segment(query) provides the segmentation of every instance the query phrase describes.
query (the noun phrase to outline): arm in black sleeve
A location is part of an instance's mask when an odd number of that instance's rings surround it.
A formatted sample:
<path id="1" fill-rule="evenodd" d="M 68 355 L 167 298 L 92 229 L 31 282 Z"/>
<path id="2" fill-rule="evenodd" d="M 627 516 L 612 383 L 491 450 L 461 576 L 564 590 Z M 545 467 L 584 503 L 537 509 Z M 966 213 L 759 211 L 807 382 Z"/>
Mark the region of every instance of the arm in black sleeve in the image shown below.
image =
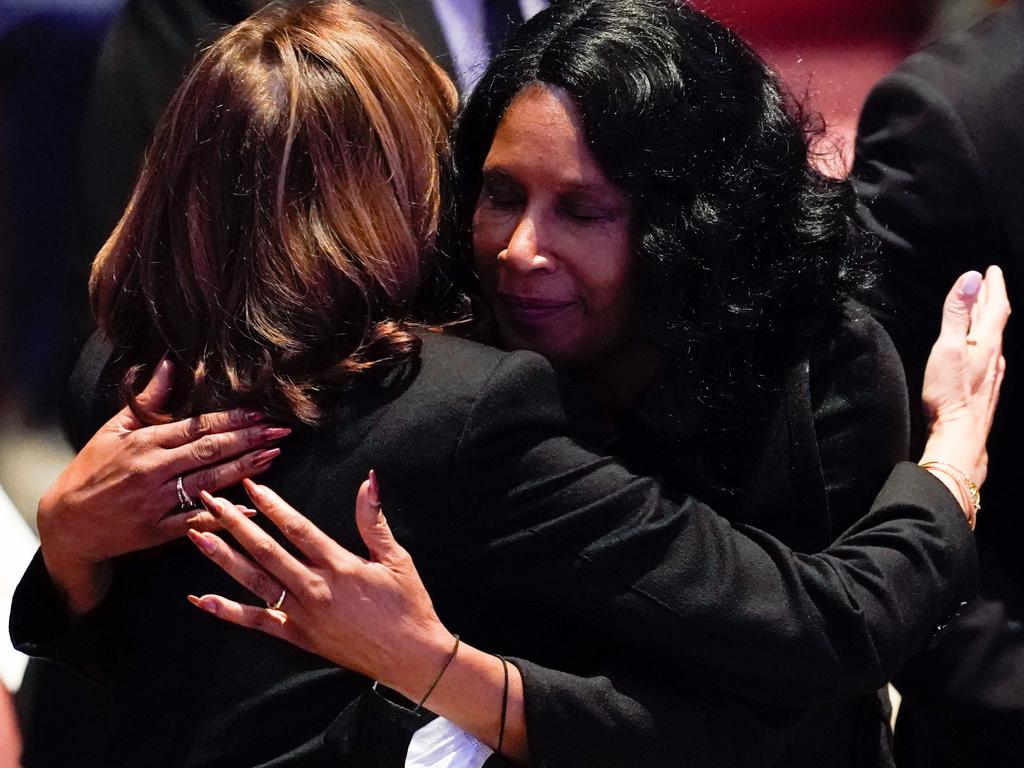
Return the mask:
<path id="1" fill-rule="evenodd" d="M 535 356 L 515 355 L 500 365 L 468 421 L 455 462 L 455 475 L 462 485 L 460 509 L 467 553 L 487 558 L 496 596 L 505 591 L 554 611 L 572 611 L 582 626 L 663 664 L 666 670 L 732 694 L 776 704 L 806 705 L 879 688 L 928 637 L 934 627 L 974 587 L 974 542 L 958 505 L 939 480 L 912 464 L 897 466 L 868 514 L 821 554 L 801 556 L 758 529 L 736 529 L 694 498 L 668 499 L 656 481 L 634 476 L 613 461 L 566 437 L 556 392 L 537 389 L 554 385 L 544 362 Z"/>
<path id="2" fill-rule="evenodd" d="M 906 456 L 907 429 L 905 385 L 898 356 L 883 329 L 858 305 L 850 304 L 836 327 L 814 342 L 811 357 L 802 359 L 786 373 L 778 429 L 770 428 L 764 452 L 745 491 L 743 503 L 752 519 L 778 524 L 773 530 L 820 550 L 864 514 L 894 465 Z M 730 698 L 714 690 L 700 691 L 684 679 L 674 692 L 655 669 L 637 676 L 622 668 L 621 658 L 602 665 L 603 676 L 584 678 L 523 662 L 519 664 L 523 676 L 530 752 L 535 765 L 677 765 L 682 758 L 691 766 L 772 765 L 788 738 L 802 722 L 808 710 L 776 707 Z"/>

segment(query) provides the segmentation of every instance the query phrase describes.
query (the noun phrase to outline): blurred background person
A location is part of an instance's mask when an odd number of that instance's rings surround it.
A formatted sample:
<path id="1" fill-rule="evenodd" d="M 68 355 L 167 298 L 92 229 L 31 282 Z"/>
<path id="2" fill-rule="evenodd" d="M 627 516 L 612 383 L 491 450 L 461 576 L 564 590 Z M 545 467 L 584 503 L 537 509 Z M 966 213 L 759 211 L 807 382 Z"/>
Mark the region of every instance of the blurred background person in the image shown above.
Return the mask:
<path id="1" fill-rule="evenodd" d="M 878 84 L 865 104 L 858 134 L 853 177 L 870 228 L 881 242 L 885 274 L 874 301 L 903 358 L 913 405 L 914 437 L 919 446 L 925 427 L 917 393 L 935 325 L 930 314 L 942 303 L 945 282 L 971 265 L 995 263 L 1003 267 L 1011 302 L 1024 302 L 1024 14 L 1024 4 L 1015 0 L 968 30 L 944 37 L 909 58 Z M 1007 327 L 1004 347 L 1009 369 L 989 447 L 991 482 L 986 488 L 985 512 L 977 528 L 981 567 L 981 598 L 967 607 L 945 641 L 907 667 L 895 682 L 903 697 L 896 728 L 897 756 L 901 766 L 1018 766 L 1024 757 L 1024 558 L 1024 524 L 1015 482 L 1024 454 L 1016 432 L 1024 417 L 1024 377 L 1020 317 L 1013 317 Z"/>

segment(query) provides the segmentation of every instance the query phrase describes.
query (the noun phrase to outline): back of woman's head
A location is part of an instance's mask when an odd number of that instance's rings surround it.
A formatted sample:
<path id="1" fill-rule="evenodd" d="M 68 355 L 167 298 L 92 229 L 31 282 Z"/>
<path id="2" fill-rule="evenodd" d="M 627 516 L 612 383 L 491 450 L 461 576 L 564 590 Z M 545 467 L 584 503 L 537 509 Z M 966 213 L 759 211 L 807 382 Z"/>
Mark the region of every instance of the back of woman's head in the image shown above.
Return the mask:
<path id="1" fill-rule="evenodd" d="M 692 433 L 736 423 L 753 390 L 769 379 L 785 348 L 833 315 L 844 294 L 865 277 L 860 235 L 852 219 L 854 200 L 848 184 L 821 176 L 808 161 L 808 132 L 798 109 L 786 99 L 776 76 L 744 42 L 718 23 L 679 0 L 582 0 L 555 4 L 522 27 L 488 69 L 458 119 L 453 141 L 457 194 L 453 235 L 464 249 L 469 241 L 471 215 L 480 185 L 480 170 L 500 119 L 515 96 L 534 82 L 556 87 L 573 97 L 587 143 L 606 176 L 630 197 L 643 336 L 663 352 L 666 398 L 658 418 Z"/>
<path id="2" fill-rule="evenodd" d="M 228 31 L 201 56 L 163 114 L 124 218 L 95 260 L 90 285 L 97 320 L 129 364 L 153 365 L 166 351 L 177 364 L 176 413 L 246 404 L 310 424 L 322 418 L 329 402 L 365 372 L 383 370 L 416 354 L 417 340 L 399 324 L 430 273 L 440 205 L 440 181 L 455 98 L 451 83 L 420 46 L 399 27 L 347 2 L 336 0 L 289 7 L 272 5 Z"/>

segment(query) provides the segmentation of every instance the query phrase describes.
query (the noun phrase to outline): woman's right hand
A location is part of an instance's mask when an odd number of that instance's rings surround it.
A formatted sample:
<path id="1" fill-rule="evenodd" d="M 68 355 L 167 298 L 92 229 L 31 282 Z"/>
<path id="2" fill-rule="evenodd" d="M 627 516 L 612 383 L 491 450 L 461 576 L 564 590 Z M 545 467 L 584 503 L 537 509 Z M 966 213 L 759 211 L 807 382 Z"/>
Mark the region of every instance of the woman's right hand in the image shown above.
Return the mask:
<path id="1" fill-rule="evenodd" d="M 195 499 L 201 489 L 221 489 L 266 470 L 281 451 L 273 446 L 291 431 L 265 423 L 263 413 L 239 410 L 207 414 L 164 425 L 144 427 L 126 407 L 105 424 L 87 443 L 40 500 L 37 519 L 43 558 L 50 576 L 66 600 L 71 615 L 83 615 L 101 601 L 109 586 L 111 559 L 130 552 L 150 548 L 184 536 L 190 527 L 209 530 L 221 527 L 207 511 L 179 508 L 177 478 L 182 477 L 184 490 Z M 147 407 L 158 411 L 170 394 L 173 370 L 169 362 L 163 361 L 138 399 Z"/>
<path id="2" fill-rule="evenodd" d="M 938 461 L 953 464 L 981 486 L 987 474 L 986 442 L 990 432 L 1005 368 L 1002 352 L 1002 334 L 1011 311 L 1001 270 L 992 265 L 983 279 L 978 272 L 968 272 L 960 277 L 947 296 L 944 304 L 940 334 L 931 351 L 925 372 L 922 399 L 930 423 L 928 440 L 920 463 Z"/>

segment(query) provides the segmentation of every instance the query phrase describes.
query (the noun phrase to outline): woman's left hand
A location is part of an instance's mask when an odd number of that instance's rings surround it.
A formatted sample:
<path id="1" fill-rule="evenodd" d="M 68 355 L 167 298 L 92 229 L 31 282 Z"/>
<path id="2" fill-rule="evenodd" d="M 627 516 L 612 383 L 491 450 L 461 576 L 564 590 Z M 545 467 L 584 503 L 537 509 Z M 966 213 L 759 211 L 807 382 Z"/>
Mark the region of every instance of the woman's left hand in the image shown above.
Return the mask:
<path id="1" fill-rule="evenodd" d="M 201 498 L 226 531 L 230 532 L 253 559 L 234 550 L 214 533 L 189 531 L 190 538 L 203 553 L 269 606 L 265 608 L 241 604 L 218 595 L 188 596 L 196 606 L 224 620 L 267 633 L 380 682 L 415 700 L 430 684 L 430 676 L 449 655 L 454 638 L 442 625 L 408 552 L 396 542 L 380 508 L 376 479 L 372 471 L 357 492 L 356 523 L 371 559 L 359 557 L 334 541 L 267 487 L 245 480 L 245 486 L 254 504 L 307 558 L 302 563 L 228 502 L 203 492 Z"/>

